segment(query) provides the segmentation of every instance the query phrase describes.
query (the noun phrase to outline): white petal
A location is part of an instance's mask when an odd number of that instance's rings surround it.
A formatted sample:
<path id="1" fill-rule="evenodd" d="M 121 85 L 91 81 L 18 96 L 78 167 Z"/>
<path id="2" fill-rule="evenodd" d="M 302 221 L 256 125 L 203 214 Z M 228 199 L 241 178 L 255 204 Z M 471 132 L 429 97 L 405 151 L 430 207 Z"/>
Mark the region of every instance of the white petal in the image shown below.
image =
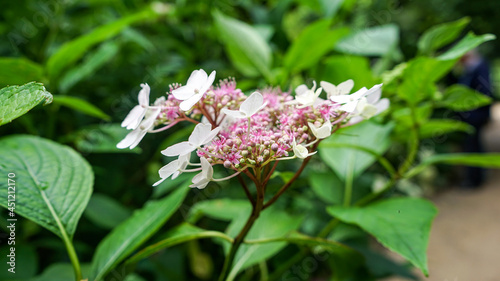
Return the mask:
<path id="1" fill-rule="evenodd" d="M 189 137 L 188 141 L 192 146 L 197 147 L 203 145 L 203 143 L 206 137 L 210 134 L 212 126 L 209 124 L 204 124 L 200 123 L 195 126 L 195 127 L 193 131 Z"/>
<path id="2" fill-rule="evenodd" d="M 189 186 L 191 187 L 195 187 L 199 189 L 203 189 L 207 186 L 210 181 L 211 180 L 205 179 L 204 178 L 199 181 L 195 182 L 194 183 L 194 178 L 193 180 L 193 184 Z"/>
<path id="3" fill-rule="evenodd" d="M 150 88 L 148 84 L 146 83 L 142 84 L 141 85 L 142 88 L 138 95 L 138 101 L 141 106 L 145 107 L 149 106 L 149 102 Z"/>
<path id="4" fill-rule="evenodd" d="M 331 100 L 334 102 L 341 104 L 347 103 L 351 101 L 352 101 L 351 95 L 341 95 L 337 96 L 331 96 L 330 99 Z"/>
<path id="5" fill-rule="evenodd" d="M 307 157 L 308 157 L 308 152 L 307 148 L 302 145 L 295 145 L 295 143 L 294 141 L 293 150 L 296 157 L 303 159 Z"/>
<path id="6" fill-rule="evenodd" d="M 194 70 L 191 74 L 187 81 L 186 85 L 189 85 L 196 89 L 199 89 L 207 79 L 207 75 L 205 71 L 202 69 L 198 69 L 200 70 Z"/>
<path id="7" fill-rule="evenodd" d="M 242 112 L 238 110 L 230 110 L 226 108 L 223 108 L 222 111 L 225 114 L 232 117 L 233 118 L 238 118 L 236 119 L 245 118 L 248 116 Z"/>
<path id="8" fill-rule="evenodd" d="M 320 85 L 327 94 L 327 98 L 330 98 L 331 96 L 338 95 L 337 87 L 331 83 L 325 81 L 321 81 L 320 84 Z"/>
<path id="9" fill-rule="evenodd" d="M 195 104 L 199 102 L 199 100 L 203 97 L 203 93 L 199 94 L 196 94 L 187 99 L 180 103 L 180 109 L 184 111 L 189 111 Z"/>
<path id="10" fill-rule="evenodd" d="M 204 83 L 200 86 L 199 91 L 200 94 L 204 94 L 212 85 L 215 79 L 216 72 L 214 71 L 212 71 L 209 77 L 205 79 Z M 206 73 L 205 74 L 206 76 Z"/>
<path id="11" fill-rule="evenodd" d="M 296 95 L 298 96 L 303 94 L 310 89 L 304 84 L 300 85 L 295 89 L 295 91 Z"/>
<path id="12" fill-rule="evenodd" d="M 211 180 L 213 176 L 213 168 L 206 158 L 202 157 L 201 156 L 200 160 L 203 174 L 206 179 Z"/>
<path id="13" fill-rule="evenodd" d="M 121 124 L 122 127 L 127 127 L 127 129 L 136 129 L 139 125 L 142 120 L 143 119 L 146 112 L 146 109 L 139 105 L 137 105 L 130 111 L 124 120 Z"/>
<path id="14" fill-rule="evenodd" d="M 340 110 L 347 112 L 352 113 L 355 111 L 359 100 L 354 100 L 356 101 L 352 101 L 345 104 L 340 107 Z"/>
<path id="15" fill-rule="evenodd" d="M 185 85 L 185 86 L 180 87 L 172 91 L 172 93 L 176 99 L 180 100 L 184 100 L 188 99 L 194 95 L 195 93 L 194 88 L 189 85 Z"/>
<path id="16" fill-rule="evenodd" d="M 349 94 L 352 89 L 354 85 L 354 81 L 351 79 L 349 79 L 339 84 L 337 87 L 340 95 Z"/>
<path id="17" fill-rule="evenodd" d="M 308 122 L 308 124 L 312 132 L 316 138 L 321 139 L 327 138 L 327 137 L 331 135 L 331 131 L 332 127 L 330 120 L 327 120 L 321 127 L 317 128 L 314 125 L 314 124 Z"/>
<path id="18" fill-rule="evenodd" d="M 135 148 L 145 135 L 148 132 L 140 129 L 136 129 L 132 131 L 124 138 L 124 139 L 117 144 L 117 148 L 123 149 L 128 147 L 131 149 Z"/>
<path id="19" fill-rule="evenodd" d="M 154 123 L 156 120 L 156 119 L 161 111 L 161 108 L 150 108 L 149 110 L 148 108 L 146 115 L 146 119 L 144 119 L 139 126 L 141 129 L 142 130 L 146 130 L 146 131 L 154 127 Z"/>
<path id="20" fill-rule="evenodd" d="M 262 94 L 258 93 L 259 92 L 254 92 L 242 103 L 239 110 L 244 113 L 247 117 L 249 117 L 253 115 L 260 110 L 263 104 L 264 104 L 264 100 Z"/>
<path id="21" fill-rule="evenodd" d="M 160 152 L 164 155 L 167 156 L 175 156 L 187 154 L 195 150 L 197 148 L 196 147 L 191 145 L 190 143 L 185 141 L 171 146 Z"/>
<path id="22" fill-rule="evenodd" d="M 211 130 L 209 134 L 205 135 L 205 139 L 203 140 L 202 145 L 204 145 L 210 142 L 214 139 L 221 129 L 221 127 L 218 127 L 213 130 Z"/>
<path id="23" fill-rule="evenodd" d="M 377 109 L 377 111 L 376 115 L 388 109 L 390 105 L 390 103 L 389 99 L 385 98 L 383 99 L 382 99 L 375 105 Z"/>
<path id="24" fill-rule="evenodd" d="M 134 143 L 136 139 L 140 134 L 140 131 L 142 130 L 136 129 L 127 134 L 125 138 L 116 145 L 117 148 L 122 149 L 129 147 L 130 145 Z"/>
<path id="25" fill-rule="evenodd" d="M 373 103 L 372 104 L 379 100 L 381 95 L 381 88 L 383 84 L 378 84 L 376 85 L 375 85 L 367 91 L 367 92 L 363 95 L 367 97 L 369 103 Z"/>

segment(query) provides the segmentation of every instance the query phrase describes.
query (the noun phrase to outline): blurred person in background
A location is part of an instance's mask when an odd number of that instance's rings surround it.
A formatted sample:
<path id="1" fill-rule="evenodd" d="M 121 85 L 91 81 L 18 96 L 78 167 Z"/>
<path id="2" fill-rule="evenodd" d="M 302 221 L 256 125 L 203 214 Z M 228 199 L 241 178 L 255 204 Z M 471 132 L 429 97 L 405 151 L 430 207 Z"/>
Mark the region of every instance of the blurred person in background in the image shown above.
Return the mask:
<path id="1" fill-rule="evenodd" d="M 474 49 L 465 54 L 460 60 L 460 64 L 462 67 L 462 73 L 457 78 L 457 83 L 465 85 L 492 98 L 492 87 L 490 77 L 490 68 L 488 62 L 479 53 L 476 49 Z M 484 125 L 490 120 L 490 105 L 487 105 L 470 111 L 459 113 L 460 119 L 474 127 L 475 131 L 471 134 L 467 135 L 463 143 L 463 151 L 469 153 L 484 153 L 480 138 Z M 466 167 L 465 177 L 461 185 L 466 188 L 478 188 L 484 181 L 484 169 L 476 167 Z"/>

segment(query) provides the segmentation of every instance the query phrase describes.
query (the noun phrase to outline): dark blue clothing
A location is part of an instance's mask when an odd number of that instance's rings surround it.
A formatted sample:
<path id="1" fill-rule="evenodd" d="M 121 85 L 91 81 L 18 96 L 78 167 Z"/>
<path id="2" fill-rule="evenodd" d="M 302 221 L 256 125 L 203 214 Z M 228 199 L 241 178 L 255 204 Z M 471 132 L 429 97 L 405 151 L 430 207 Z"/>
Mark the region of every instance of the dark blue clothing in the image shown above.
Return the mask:
<path id="1" fill-rule="evenodd" d="M 484 152 L 483 149 L 480 138 L 482 128 L 488 121 L 490 117 L 490 105 L 487 105 L 470 111 L 458 113 L 463 121 L 473 126 L 475 130 L 472 134 L 468 135 L 464 141 L 463 146 L 464 152 L 471 153 L 479 153 Z M 459 78 L 458 82 L 484 94 L 492 98 L 492 89 L 490 79 L 490 73 L 489 66 L 482 58 L 479 63 L 474 67 L 466 71 L 463 76 Z M 484 172 L 481 168 L 475 167 L 466 167 L 466 175 L 465 184 L 472 187 L 481 185 L 484 179 Z"/>

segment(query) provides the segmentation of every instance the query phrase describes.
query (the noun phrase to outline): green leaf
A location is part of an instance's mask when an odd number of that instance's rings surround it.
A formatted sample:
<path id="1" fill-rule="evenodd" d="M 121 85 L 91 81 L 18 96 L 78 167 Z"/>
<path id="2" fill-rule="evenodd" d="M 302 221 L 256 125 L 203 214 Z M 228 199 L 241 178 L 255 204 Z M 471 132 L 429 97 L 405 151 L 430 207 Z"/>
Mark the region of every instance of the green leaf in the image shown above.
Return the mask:
<path id="1" fill-rule="evenodd" d="M 92 260 L 91 274 L 89 280 L 102 280 L 106 274 L 134 251 L 161 228 L 161 227 L 179 207 L 190 189 L 188 188 L 189 182 L 184 184 L 177 190 L 168 196 L 157 201 L 150 201 L 141 209 L 134 212 L 132 216 L 111 231 L 99 244 Z"/>
<path id="2" fill-rule="evenodd" d="M 466 36 L 450 49 L 444 53 L 439 56 L 438 59 L 443 60 L 450 60 L 457 59 L 461 57 L 466 53 L 471 50 L 483 43 L 489 41 L 496 39 L 496 36 L 492 34 L 487 34 L 476 36 L 473 32 L 469 32 Z"/>
<path id="3" fill-rule="evenodd" d="M 464 17 L 460 19 L 452 22 L 440 24 L 432 27 L 425 32 L 420 38 L 418 44 L 418 49 L 421 54 L 428 55 L 449 43 L 453 42 L 461 33 L 464 28 L 468 25 L 470 21 L 470 17 Z"/>
<path id="4" fill-rule="evenodd" d="M 25 58 L 20 58 L 0 57 L 0 87 L 11 85 L 15 85 L 24 84 L 32 81 L 45 82 L 45 79 L 42 66 L 36 63 Z"/>
<path id="5" fill-rule="evenodd" d="M 365 87 L 369 88 L 377 82 L 372 73 L 368 58 L 355 56 L 341 55 L 343 56 L 332 56 L 325 60 L 324 65 L 322 66 L 318 80 L 327 81 L 336 85 L 349 79 L 353 79 L 355 83 L 353 90 L 356 90 Z"/>
<path id="6" fill-rule="evenodd" d="M 422 270 L 425 275 L 428 275 L 428 271 L 426 251 L 428 243 L 431 224 L 433 219 L 437 215 L 437 210 L 432 203 L 426 200 L 413 198 L 395 198 L 391 199 L 383 200 L 365 207 L 342 207 L 338 206 L 330 207 L 326 210 L 332 215 L 342 221 L 357 225 L 375 237 L 378 241 L 391 250 L 398 253 L 417 267 Z"/>
<path id="7" fill-rule="evenodd" d="M 5 124 L 26 113 L 42 101 L 45 100 L 44 105 L 51 103 L 53 98 L 51 94 L 47 91 L 43 85 L 39 83 L 32 82 L 21 86 L 11 86 L 0 89 L 0 125 Z"/>
<path id="8" fill-rule="evenodd" d="M 335 16 L 338 11 L 341 7 L 344 2 L 344 0 L 319 0 L 319 4 L 321 5 L 321 11 L 324 13 L 325 17 L 331 17 Z"/>
<path id="9" fill-rule="evenodd" d="M 154 18 L 159 15 L 149 8 L 96 28 L 90 32 L 64 44 L 50 57 L 47 63 L 47 70 L 50 78 L 55 79 L 59 77 L 66 68 L 73 64 L 78 60 L 89 50 L 95 45 L 108 39 L 118 34 L 125 28 L 134 23 L 148 19 Z"/>
<path id="10" fill-rule="evenodd" d="M 45 139 L 33 136 L 18 135 L 0 139 L 0 158 L 2 162 L 0 166 L 0 172 L 5 175 L 15 173 L 16 193 L 15 192 L 16 205 L 15 212 L 20 215 L 29 219 L 51 231 L 62 238 L 67 236 L 72 237 L 75 231 L 78 221 L 86 206 L 92 193 L 93 179 L 93 173 L 91 167 L 80 155 L 70 148 Z M 8 197 L 7 179 L 0 183 L 0 195 L 4 198 Z M 7 200 L 2 200 L 0 205 L 7 208 Z"/>
<path id="11" fill-rule="evenodd" d="M 302 220 L 302 217 L 293 216 L 285 212 L 274 207 L 270 207 L 262 212 L 258 219 L 253 226 L 246 237 L 247 240 L 254 240 L 278 238 L 282 237 L 299 227 Z M 235 262 L 230 272 L 227 280 L 234 280 L 239 272 L 262 261 L 269 259 L 286 246 L 287 242 L 276 242 L 252 245 L 246 244 L 242 244 L 235 257 Z M 234 237 L 239 233 L 250 213 L 249 211 L 244 219 L 234 219 L 226 231 L 229 236 Z M 229 250 L 228 246 L 225 250 Z"/>
<path id="12" fill-rule="evenodd" d="M 49 266 L 44 270 L 42 274 L 30 280 L 31 281 L 63 281 L 74 280 L 74 273 L 73 266 L 69 263 L 56 263 Z M 82 264 L 82 270 L 83 276 L 88 276 L 89 267 L 87 264 Z"/>
<path id="13" fill-rule="evenodd" d="M 393 23 L 385 25 L 367 28 L 350 35 L 340 40 L 335 47 L 336 50 L 343 53 L 366 56 L 381 56 L 396 48 L 399 42 L 399 27 Z"/>
<path id="14" fill-rule="evenodd" d="M 67 96 L 54 96 L 53 100 L 54 104 L 56 104 L 67 107 L 85 114 L 94 117 L 109 121 L 111 118 L 101 110 L 95 106 L 88 102 L 82 99 L 77 97 Z"/>
<path id="15" fill-rule="evenodd" d="M 269 239 L 251 240 L 249 239 L 245 240 L 245 244 L 263 244 L 283 241 L 289 243 L 312 248 L 319 246 L 324 250 L 346 256 L 358 255 L 361 258 L 359 253 L 351 248 L 341 243 L 334 241 L 320 238 L 316 237 L 311 237 L 301 233 L 294 231 L 282 237 L 273 238 Z"/>
<path id="16" fill-rule="evenodd" d="M 96 193 L 98 194 L 93 194 L 84 213 L 84 216 L 96 225 L 106 229 L 111 229 L 117 226 L 122 222 L 128 218 L 133 213 L 125 207 L 118 201 L 106 195 Z"/>
<path id="17" fill-rule="evenodd" d="M 457 84 L 451 86 L 447 88 L 444 94 L 444 99 L 438 105 L 451 109 L 455 111 L 468 111 L 483 106 L 490 104 L 492 101 L 492 99 L 486 95 L 476 91 L 466 86 Z"/>
<path id="18" fill-rule="evenodd" d="M 431 119 L 420 125 L 419 130 L 419 134 L 420 138 L 428 138 L 439 137 L 445 134 L 457 131 L 468 132 L 466 133 L 471 133 L 475 130 L 471 125 L 457 120 L 445 119 Z"/>
<path id="19" fill-rule="evenodd" d="M 313 172 L 308 178 L 313 191 L 320 199 L 327 203 L 332 204 L 341 204 L 342 202 L 344 185 L 333 172 L 322 172 L 324 173 Z"/>
<path id="20" fill-rule="evenodd" d="M 422 163 L 410 170 L 405 176 L 405 178 L 409 178 L 415 176 L 421 172 L 430 165 L 438 164 L 461 165 L 489 168 L 500 168 L 500 153 L 473 154 L 475 153 L 454 153 L 452 154 L 446 154 L 434 155 L 425 159 Z"/>
<path id="21" fill-rule="evenodd" d="M 224 44 L 232 62 L 236 68 L 244 74 L 250 76 L 254 76 L 257 72 L 268 78 L 271 76 L 270 68 L 272 63 L 272 54 L 271 49 L 267 43 L 253 27 L 243 22 L 227 16 L 216 10 L 212 13 L 219 38 Z"/>
<path id="22" fill-rule="evenodd" d="M 339 178 L 344 182 L 348 173 L 348 168 L 352 165 L 354 178 L 358 176 L 367 168 L 377 160 L 377 157 L 368 152 L 353 148 L 345 147 L 340 147 L 339 144 L 346 144 L 359 146 L 373 151 L 381 155 L 388 149 L 390 144 L 389 135 L 393 128 L 393 124 L 380 125 L 370 121 L 365 121 L 354 126 L 350 126 L 339 130 L 332 136 L 321 143 L 319 151 L 321 157 L 329 167 L 333 169 Z"/>
<path id="23" fill-rule="evenodd" d="M 217 219 L 225 221 L 230 221 L 236 218 L 246 219 L 249 215 L 251 211 L 251 206 L 249 201 L 245 200 L 223 199 L 214 199 L 200 202 L 193 206 L 190 211 L 187 221 L 193 223 L 200 219 L 203 215 L 213 219 Z"/>
<path id="24" fill-rule="evenodd" d="M 64 75 L 61 80 L 59 84 L 59 88 L 61 92 L 66 93 L 70 89 L 76 84 L 81 81 L 90 76 L 100 68 L 110 61 L 118 52 L 119 48 L 118 44 L 113 42 L 108 42 L 99 47 L 96 51 L 92 53 L 80 64 L 73 68 Z"/>
<path id="25" fill-rule="evenodd" d="M 423 100 L 433 95 L 436 90 L 435 83 L 447 73 L 448 73 L 455 63 L 455 60 L 443 61 L 428 57 L 418 57 L 408 62 L 404 72 L 403 81 L 398 88 L 397 94 L 403 99 L 407 101 L 410 104 L 414 105 Z"/>
<path id="26" fill-rule="evenodd" d="M 348 32 L 348 28 L 343 28 L 331 30 L 330 27 L 332 20 L 330 19 L 324 19 L 316 22 L 306 27 L 299 35 L 289 48 L 284 58 L 284 65 L 292 74 L 317 64 L 320 59 L 334 47 L 336 42 L 343 36 L 345 36 Z"/>
<path id="27" fill-rule="evenodd" d="M 138 147 L 131 150 L 129 149 L 117 149 L 116 144 L 124 138 L 129 132 L 120 126 L 120 124 L 100 124 L 98 125 L 92 125 L 85 127 L 79 131 L 70 135 L 69 138 L 73 140 L 77 149 L 82 152 L 89 153 L 140 153 L 142 150 Z"/>
<path id="28" fill-rule="evenodd" d="M 221 232 L 215 231 L 205 230 L 195 226 L 187 223 L 183 223 L 167 232 L 164 238 L 158 242 L 143 249 L 136 254 L 127 261 L 127 263 L 133 263 L 137 262 L 142 259 L 146 258 L 166 248 L 182 243 L 193 240 L 208 238 L 219 238 L 232 243 L 232 238 Z"/>

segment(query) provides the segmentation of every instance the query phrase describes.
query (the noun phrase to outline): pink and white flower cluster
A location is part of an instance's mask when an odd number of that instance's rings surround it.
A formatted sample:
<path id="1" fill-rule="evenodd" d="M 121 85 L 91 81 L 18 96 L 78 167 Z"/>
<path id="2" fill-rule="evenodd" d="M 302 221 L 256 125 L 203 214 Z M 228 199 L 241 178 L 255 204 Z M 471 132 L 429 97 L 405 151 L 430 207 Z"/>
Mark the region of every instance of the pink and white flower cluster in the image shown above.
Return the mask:
<path id="1" fill-rule="evenodd" d="M 387 109 L 389 105 L 388 99 L 381 99 L 381 83 L 369 89 L 363 88 L 354 93 L 350 94 L 354 84 L 351 79 L 336 86 L 322 80 L 318 89 L 315 81 L 310 89 L 305 85 L 301 85 L 295 89 L 295 96 L 276 88 L 268 88 L 247 96 L 237 88 L 234 79 L 221 80 L 217 86 L 213 86 L 215 71 L 208 75 L 203 69 L 193 71 L 185 86 L 172 85 L 166 97 L 160 97 L 150 106 L 149 101 L 150 87 L 144 83 L 138 97 L 139 104 L 132 109 L 121 125 L 132 130 L 116 147 L 121 148 L 134 148 L 147 133 L 165 131 L 183 120 L 197 124 L 188 140 L 171 146 L 162 151 L 165 156 L 178 157 L 159 170 L 160 179 L 155 186 L 170 177 L 174 180 L 181 172 L 200 172 L 193 177 L 191 187 L 203 188 L 211 181 L 221 181 L 235 176 L 242 172 L 248 173 L 248 169 L 260 169 L 272 162 L 297 158 L 305 159 L 315 153 L 320 140 L 328 137 L 338 128 L 350 125 L 371 117 Z M 213 178 L 213 169 L 214 165 L 220 165 L 234 172 L 229 177 L 218 179 Z M 198 163 L 190 163 L 193 151 L 199 159 Z M 323 90 L 327 93 L 327 99 L 319 98 Z"/>

